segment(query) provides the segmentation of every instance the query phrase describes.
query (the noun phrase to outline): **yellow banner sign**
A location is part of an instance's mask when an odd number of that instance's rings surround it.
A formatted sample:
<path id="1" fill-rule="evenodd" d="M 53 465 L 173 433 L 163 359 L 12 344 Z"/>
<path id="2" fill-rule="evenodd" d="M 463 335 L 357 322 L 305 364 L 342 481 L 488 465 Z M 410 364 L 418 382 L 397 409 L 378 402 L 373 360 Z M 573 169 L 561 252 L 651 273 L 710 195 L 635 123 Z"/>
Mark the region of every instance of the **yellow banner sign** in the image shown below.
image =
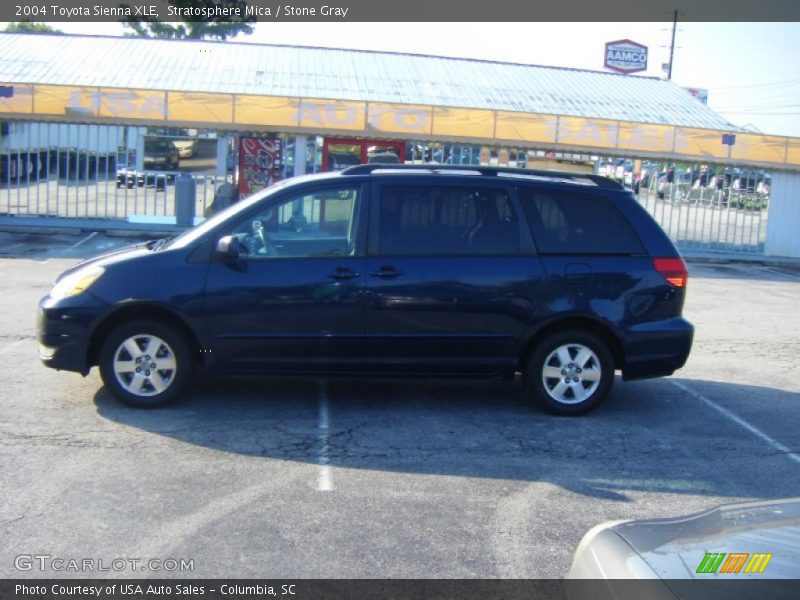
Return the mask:
<path id="1" fill-rule="evenodd" d="M 325 131 L 325 130 L 365 131 L 365 102 L 355 102 L 328 100 L 318 100 L 304 99 L 300 101 L 298 116 L 299 127 Z"/>
<path id="2" fill-rule="evenodd" d="M 423 106 L 376 103 L 369 103 L 367 107 L 367 125 L 369 131 L 384 133 L 399 133 L 425 135 L 430 135 L 432 128 L 432 108 Z"/>
<path id="3" fill-rule="evenodd" d="M 112 118 L 116 117 L 130 119 L 164 120 L 166 116 L 166 96 L 165 92 L 146 90 L 116 89 L 106 88 L 97 92 L 96 100 L 99 116 Z"/>
<path id="4" fill-rule="evenodd" d="M 679 127 L 675 127 L 674 153 L 685 156 L 698 158 L 705 160 L 716 158 L 727 158 L 729 146 L 722 144 L 722 136 L 721 132 L 709 130 Z"/>
<path id="5" fill-rule="evenodd" d="M 749 133 L 737 133 L 734 146 L 722 144 L 722 131 L 667 125 L 516 112 L 389 103 L 283 97 L 92 87 L 18 84 L 0 82 L 0 117 L 18 118 L 28 115 L 69 122 L 89 118 L 95 121 L 113 123 L 132 120 L 162 125 L 168 122 L 236 128 L 251 127 L 305 131 L 312 134 L 343 132 L 366 137 L 396 137 L 404 139 L 441 140 L 456 138 L 485 146 L 507 143 L 556 151 L 571 148 L 588 148 L 609 155 L 656 155 L 663 158 L 721 162 L 730 160 L 733 164 L 749 164 L 800 169 L 800 139 Z"/>
<path id="6" fill-rule="evenodd" d="M 299 99 L 276 97 L 269 97 L 249 95 L 236 95 L 235 100 L 235 123 L 240 124 L 284 127 L 298 127 Z"/>
<path id="7" fill-rule="evenodd" d="M 441 108 L 433 107 L 433 119 L 432 136 L 490 139 L 494 138 L 494 111 L 482 110 L 447 108 Z"/>
<path id="8" fill-rule="evenodd" d="M 654 153 L 671 153 L 673 149 L 674 137 L 674 126 L 620 122 L 618 132 L 618 148 L 630 151 L 638 151 Z"/>
<path id="9" fill-rule="evenodd" d="M 0 84 L 0 88 L 3 92 L 0 95 L 0 113 L 23 114 L 29 114 L 33 112 L 33 87 L 28 85 L 12 85 Z"/>
<path id="10" fill-rule="evenodd" d="M 800 138 L 790 138 L 788 143 L 786 163 L 790 165 L 800 165 Z"/>
<path id="11" fill-rule="evenodd" d="M 551 143 L 555 141 L 558 124 L 558 117 L 551 115 L 538 115 L 526 113 L 510 112 L 497 112 L 495 137 L 499 140 Z"/>
<path id="12" fill-rule="evenodd" d="M 573 146 L 604 148 L 612 148 L 616 146 L 618 133 L 618 122 L 612 121 L 561 116 L 559 120 L 558 129 L 558 143 Z"/>
<path id="13" fill-rule="evenodd" d="M 140 119 L 161 121 L 165 120 L 165 93 L 151 90 L 143 90 L 58 86 L 35 86 L 33 97 L 34 113 L 44 115 L 83 116 L 130 119 Z"/>
<path id="14" fill-rule="evenodd" d="M 94 88 L 38 85 L 34 87 L 34 95 L 33 108 L 36 114 L 59 116 L 71 116 L 75 117 L 86 116 L 97 116 L 98 105 L 97 100 L 98 89 Z"/>
<path id="15" fill-rule="evenodd" d="M 786 160 L 787 142 L 786 138 L 756 134 L 745 134 L 737 133 L 735 143 L 731 148 L 731 154 L 732 158 L 745 160 L 754 160 L 765 162 L 781 163 Z"/>
<path id="16" fill-rule="evenodd" d="M 233 95 L 224 94 L 168 92 L 167 97 L 167 114 L 169 120 L 187 122 L 233 124 Z"/>

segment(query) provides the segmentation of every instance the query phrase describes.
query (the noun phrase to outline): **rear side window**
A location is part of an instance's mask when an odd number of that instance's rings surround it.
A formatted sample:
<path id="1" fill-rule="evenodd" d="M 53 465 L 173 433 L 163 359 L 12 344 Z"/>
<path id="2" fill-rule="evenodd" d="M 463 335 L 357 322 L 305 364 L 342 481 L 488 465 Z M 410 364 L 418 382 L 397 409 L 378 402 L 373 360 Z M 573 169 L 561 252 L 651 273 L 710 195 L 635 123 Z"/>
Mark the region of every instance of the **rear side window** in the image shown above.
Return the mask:
<path id="1" fill-rule="evenodd" d="M 543 254 L 611 254 L 622 255 L 641 254 L 645 252 L 641 242 L 626 219 L 610 201 L 601 196 L 571 192 L 525 188 L 519 188 L 519 194 L 523 209 L 539 252 Z"/>
<path id="2" fill-rule="evenodd" d="M 521 243 L 519 221 L 506 190 L 477 187 L 415 186 L 386 186 L 381 188 L 378 221 L 379 252 L 384 255 L 484 255 L 519 254 Z"/>

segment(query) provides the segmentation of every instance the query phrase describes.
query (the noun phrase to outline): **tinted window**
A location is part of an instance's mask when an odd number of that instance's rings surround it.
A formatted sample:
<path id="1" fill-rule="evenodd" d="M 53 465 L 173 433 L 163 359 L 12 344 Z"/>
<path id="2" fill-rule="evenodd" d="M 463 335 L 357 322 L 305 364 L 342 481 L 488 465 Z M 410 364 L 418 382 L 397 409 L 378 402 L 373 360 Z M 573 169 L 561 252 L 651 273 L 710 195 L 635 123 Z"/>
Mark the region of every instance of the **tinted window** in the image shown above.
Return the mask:
<path id="1" fill-rule="evenodd" d="M 611 202 L 601 196 L 569 192 L 520 188 L 519 193 L 523 209 L 532 231 L 539 253 L 568 254 L 639 254 L 644 252 L 642 244 L 627 221 Z"/>
<path id="2" fill-rule="evenodd" d="M 379 250 L 381 254 L 407 255 L 418 254 L 458 255 L 513 254 L 520 252 L 520 236 L 518 220 L 507 193 L 502 190 L 466 187 L 422 186 L 387 186 L 382 188 L 379 206 Z"/>
<path id="3" fill-rule="evenodd" d="M 339 256 L 353 255 L 355 251 L 355 220 L 359 197 L 359 188 L 335 188 L 290 197 L 268 207 L 238 224 L 231 233 L 239 238 L 247 249 L 250 258 L 261 258 Z"/>
<path id="4" fill-rule="evenodd" d="M 171 141 L 167 140 L 157 139 L 152 140 L 146 140 L 145 145 L 145 152 L 159 152 L 168 153 L 173 150 L 173 145 Z"/>

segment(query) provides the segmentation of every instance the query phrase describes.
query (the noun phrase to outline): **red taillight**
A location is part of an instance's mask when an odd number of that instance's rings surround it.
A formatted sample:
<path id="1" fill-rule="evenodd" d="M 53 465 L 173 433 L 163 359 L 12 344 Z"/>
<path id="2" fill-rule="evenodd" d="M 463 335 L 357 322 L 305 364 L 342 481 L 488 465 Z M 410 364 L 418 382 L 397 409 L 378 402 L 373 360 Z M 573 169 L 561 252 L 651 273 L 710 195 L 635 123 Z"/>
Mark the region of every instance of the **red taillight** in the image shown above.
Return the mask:
<path id="1" fill-rule="evenodd" d="M 685 287 L 688 279 L 688 272 L 684 261 L 680 258 L 655 258 L 653 261 L 654 266 L 658 273 L 664 277 L 668 282 L 676 287 Z"/>

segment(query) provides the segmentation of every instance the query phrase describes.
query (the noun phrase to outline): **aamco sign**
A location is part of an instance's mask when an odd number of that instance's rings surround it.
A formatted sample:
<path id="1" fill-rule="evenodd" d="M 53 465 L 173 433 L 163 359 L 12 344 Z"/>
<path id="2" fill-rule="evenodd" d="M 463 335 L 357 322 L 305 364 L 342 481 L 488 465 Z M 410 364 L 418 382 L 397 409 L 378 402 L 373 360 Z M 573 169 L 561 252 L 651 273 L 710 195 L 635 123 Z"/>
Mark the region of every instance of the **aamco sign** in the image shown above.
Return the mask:
<path id="1" fill-rule="evenodd" d="M 633 73 L 647 70 L 647 47 L 626 39 L 606 43 L 605 48 L 605 67 L 612 70 L 623 73 Z"/>

